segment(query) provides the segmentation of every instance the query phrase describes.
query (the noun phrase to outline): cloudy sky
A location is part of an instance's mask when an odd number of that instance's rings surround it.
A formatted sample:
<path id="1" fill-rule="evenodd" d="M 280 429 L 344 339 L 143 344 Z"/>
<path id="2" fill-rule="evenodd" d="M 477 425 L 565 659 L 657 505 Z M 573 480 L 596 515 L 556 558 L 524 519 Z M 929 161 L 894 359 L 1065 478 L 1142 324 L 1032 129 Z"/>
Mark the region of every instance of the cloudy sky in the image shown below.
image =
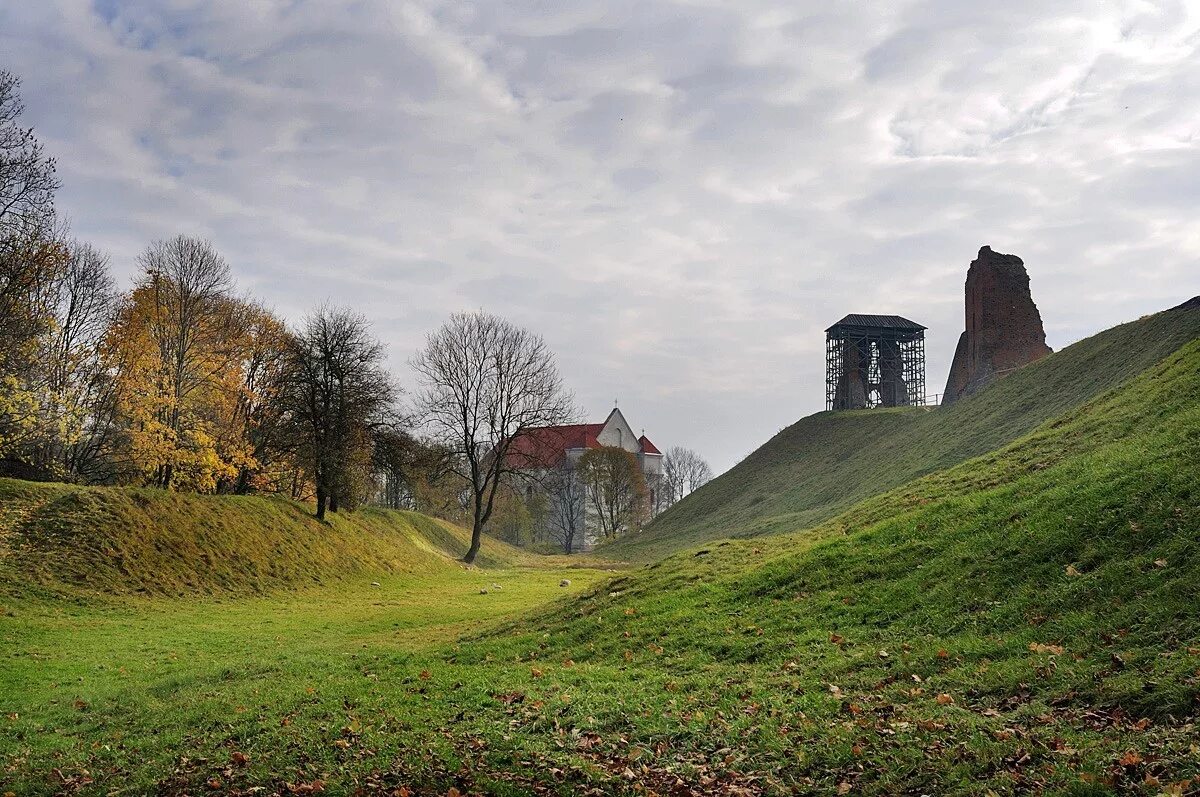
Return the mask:
<path id="1" fill-rule="evenodd" d="M 126 282 L 148 241 L 182 232 L 210 238 L 231 261 L 240 284 L 292 320 L 326 298 L 361 309 L 387 344 L 400 382 L 412 384 L 406 363 L 426 333 L 454 310 L 486 308 L 543 333 L 586 414 L 600 421 L 614 401 L 659 444 L 696 447 L 721 471 L 798 417 L 823 408 L 823 328 L 848 312 L 897 313 L 928 325 L 930 393 L 941 390 L 962 322 L 962 279 L 980 244 L 1023 256 L 1054 348 L 1200 293 L 1200 10 L 1186 2 L 759 2 L 578 2 L 547 0 L 442 3 L 381 0 L 3 0 L 0 4 L 0 65 L 23 76 L 28 119 L 60 163 L 62 208 L 76 233 L 105 249 Z"/>

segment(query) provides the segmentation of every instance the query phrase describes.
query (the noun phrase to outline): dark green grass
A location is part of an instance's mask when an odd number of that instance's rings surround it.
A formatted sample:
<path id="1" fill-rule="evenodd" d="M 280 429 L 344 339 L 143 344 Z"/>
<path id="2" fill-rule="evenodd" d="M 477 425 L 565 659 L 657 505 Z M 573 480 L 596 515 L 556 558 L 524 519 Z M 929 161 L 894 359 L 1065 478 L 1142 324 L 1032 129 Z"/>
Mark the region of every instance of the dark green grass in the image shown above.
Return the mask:
<path id="1" fill-rule="evenodd" d="M 602 548 L 605 557 L 650 562 L 681 548 L 716 539 L 791 531 L 824 521 L 858 501 L 996 449 L 1029 432 L 1042 423 L 1130 379 L 1200 333 L 1200 310 L 1163 312 L 1105 331 L 1014 373 L 974 397 L 945 408 L 821 413 L 808 417 L 787 428 L 725 474 L 676 505 L 641 533 Z"/>

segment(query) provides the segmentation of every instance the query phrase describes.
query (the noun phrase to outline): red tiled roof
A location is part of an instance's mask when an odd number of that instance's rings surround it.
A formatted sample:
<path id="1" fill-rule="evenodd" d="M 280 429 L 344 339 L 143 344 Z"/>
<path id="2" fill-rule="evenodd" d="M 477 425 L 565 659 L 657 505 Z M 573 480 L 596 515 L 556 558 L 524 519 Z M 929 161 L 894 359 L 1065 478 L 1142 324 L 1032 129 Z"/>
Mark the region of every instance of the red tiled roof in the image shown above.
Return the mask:
<path id="1" fill-rule="evenodd" d="M 592 449 L 602 447 L 597 438 L 604 428 L 603 423 L 533 428 L 526 430 L 514 439 L 509 447 L 506 458 L 507 467 L 519 469 L 556 467 L 569 449 Z M 639 439 L 640 450 L 645 454 L 661 455 L 661 451 L 643 434 Z"/>
<path id="2" fill-rule="evenodd" d="M 643 434 L 639 439 L 640 447 L 643 453 L 650 454 L 656 454 L 661 455 L 660 450 Z"/>
<path id="3" fill-rule="evenodd" d="M 567 449 L 596 448 L 600 446 L 597 437 L 603 428 L 604 424 L 578 424 L 574 425 L 532 428 L 525 431 L 514 439 L 509 447 L 506 460 L 509 467 L 518 468 L 531 468 L 554 467 L 562 460 Z"/>

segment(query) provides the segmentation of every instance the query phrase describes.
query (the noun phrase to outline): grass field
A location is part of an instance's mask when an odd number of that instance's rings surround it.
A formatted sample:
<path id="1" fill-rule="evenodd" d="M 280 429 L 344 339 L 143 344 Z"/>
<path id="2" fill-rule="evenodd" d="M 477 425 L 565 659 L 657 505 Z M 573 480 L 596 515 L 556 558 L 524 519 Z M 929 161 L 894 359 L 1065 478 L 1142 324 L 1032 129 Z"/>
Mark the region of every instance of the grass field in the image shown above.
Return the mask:
<path id="1" fill-rule="evenodd" d="M 18 794 L 81 790 L 89 793 L 222 790 L 250 783 L 269 783 L 278 788 L 321 780 L 344 788 L 349 782 L 334 775 L 352 761 L 354 770 L 389 769 L 397 758 L 412 757 L 410 783 L 435 777 L 432 764 L 421 760 L 452 694 L 441 696 L 434 711 L 420 695 L 433 693 L 422 654 L 534 607 L 575 592 L 607 575 L 597 570 L 514 569 L 468 570 L 462 568 L 432 575 L 379 576 L 379 587 L 361 579 L 269 597 L 174 599 L 47 599 L 36 594 L 7 595 L 0 623 L 0 708 L 4 713 L 0 742 L 5 758 L 0 784 Z M 558 586 L 564 575 L 573 582 L 568 589 Z M 476 692 L 487 685 L 473 681 L 468 688 Z"/>
<path id="2" fill-rule="evenodd" d="M 334 534 L 298 519 L 286 569 L 226 563 L 236 512 L 281 513 L 249 524 L 251 538 L 264 545 L 293 510 L 268 504 L 229 507 L 222 534 L 203 536 L 209 561 L 189 586 L 171 545 L 158 553 L 150 525 L 131 521 L 104 546 L 83 549 L 107 563 L 93 586 L 73 543 L 79 523 L 53 522 L 60 534 L 32 551 L 44 518 L 61 519 L 69 489 L 5 483 L 10 575 L 0 610 L 0 793 L 426 794 L 785 794 L 1193 794 L 1200 788 L 1200 402 L 1200 340 L 1193 334 L 1137 370 L 1065 407 L 993 450 L 864 498 L 842 512 L 797 531 L 686 547 L 636 570 L 566 569 L 564 559 L 536 560 L 493 544 L 487 569 L 467 570 L 453 560 L 462 532 L 403 514 L 371 513 L 339 519 Z M 211 501 L 173 506 L 174 497 L 135 492 L 109 501 L 206 519 Z M 1081 361 L 1057 359 L 1075 375 L 1044 373 L 1043 380 L 1083 380 Z M 152 571 L 178 571 L 169 588 L 154 592 Z M 980 424 L 992 423 L 988 391 L 978 397 Z M 52 559 L 59 556 L 76 564 L 58 581 Z M 145 591 L 121 591 L 119 571 Z M 360 549 L 359 526 L 380 539 Z M 319 584 L 294 577 L 313 567 Z M 762 481 L 787 479 L 764 466 Z M 113 565 L 112 548 L 134 551 Z M 1016 375 L 992 389 L 1014 390 Z M 798 467 L 782 456 L 775 469 Z"/>

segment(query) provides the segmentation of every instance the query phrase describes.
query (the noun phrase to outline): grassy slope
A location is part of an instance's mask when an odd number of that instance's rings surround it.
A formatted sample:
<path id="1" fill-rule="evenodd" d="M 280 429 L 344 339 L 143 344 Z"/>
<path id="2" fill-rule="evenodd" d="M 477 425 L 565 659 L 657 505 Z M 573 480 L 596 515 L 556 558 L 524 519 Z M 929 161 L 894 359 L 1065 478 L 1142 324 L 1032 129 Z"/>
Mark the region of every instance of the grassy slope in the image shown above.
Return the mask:
<path id="1" fill-rule="evenodd" d="M 794 530 L 824 521 L 858 501 L 993 450 L 1031 431 L 1038 425 L 1131 378 L 1200 334 L 1200 310 L 1164 312 L 1113 328 L 1018 371 L 974 397 L 946 408 L 822 413 L 810 416 L 785 429 L 739 464 L 668 511 L 642 533 L 603 548 L 604 556 L 648 562 L 685 547 L 716 539 Z"/>
<path id="2" fill-rule="evenodd" d="M 488 605 L 465 573 L 424 581 L 405 595 L 399 586 L 314 593 L 302 609 L 261 598 L 195 606 L 165 601 L 109 606 L 48 604 L 18 594 L 0 629 L 12 655 L 0 661 L 0 709 L 16 717 L 0 725 L 0 785 L 35 794 L 93 778 L 84 791 L 157 784 L 167 793 L 265 785 L 270 793 L 319 778 L 337 793 L 411 785 L 523 794 L 532 780 L 565 794 L 591 783 L 608 793 L 648 786 L 661 793 L 713 793 L 729 785 L 757 791 L 880 793 L 1182 793 L 1181 780 L 1200 777 L 1196 731 L 1200 634 L 1200 341 L 1193 341 L 1129 383 L 1061 415 L 1002 449 L 864 501 L 838 517 L 799 533 L 723 542 L 666 560 L 539 613 L 534 608 L 558 592 L 551 573 L 507 574 L 502 598 L 527 619 L 447 647 L 426 647 L 450 634 L 412 626 L 449 611 L 457 630 Z M 585 570 L 572 589 L 602 576 Z"/>
<path id="3" fill-rule="evenodd" d="M 613 583 L 550 616 L 512 629 L 515 637 L 482 639 L 475 655 L 524 654 L 546 662 L 541 682 L 515 679 L 505 688 L 534 690 L 539 696 L 572 691 L 572 721 L 588 717 L 608 754 L 628 758 L 635 748 L 657 751 L 638 760 L 662 768 L 689 763 L 713 773 L 731 765 L 760 775 L 776 787 L 877 793 L 1125 790 L 1158 795 L 1167 784 L 1200 777 L 1196 728 L 1200 683 L 1200 343 L 1194 341 L 1128 385 L 1061 416 L 1002 450 L 879 496 L 806 533 L 721 543 L 706 552 L 679 555 Z M 556 665 L 565 656 L 574 660 L 569 671 Z"/>
<path id="4" fill-rule="evenodd" d="M 459 566 L 452 561 L 467 551 L 468 534 L 456 526 L 415 513 L 372 509 L 330 516 L 328 524 L 318 523 L 306 506 L 281 498 L 200 496 L 145 489 L 96 488 L 0 480 L 0 566 L 45 585 L 65 585 L 99 592 L 161 595 L 262 592 L 274 588 L 317 584 L 350 575 L 368 573 L 428 573 Z M 530 557 L 504 544 L 488 539 L 477 562 L 483 566 L 529 564 Z"/>

